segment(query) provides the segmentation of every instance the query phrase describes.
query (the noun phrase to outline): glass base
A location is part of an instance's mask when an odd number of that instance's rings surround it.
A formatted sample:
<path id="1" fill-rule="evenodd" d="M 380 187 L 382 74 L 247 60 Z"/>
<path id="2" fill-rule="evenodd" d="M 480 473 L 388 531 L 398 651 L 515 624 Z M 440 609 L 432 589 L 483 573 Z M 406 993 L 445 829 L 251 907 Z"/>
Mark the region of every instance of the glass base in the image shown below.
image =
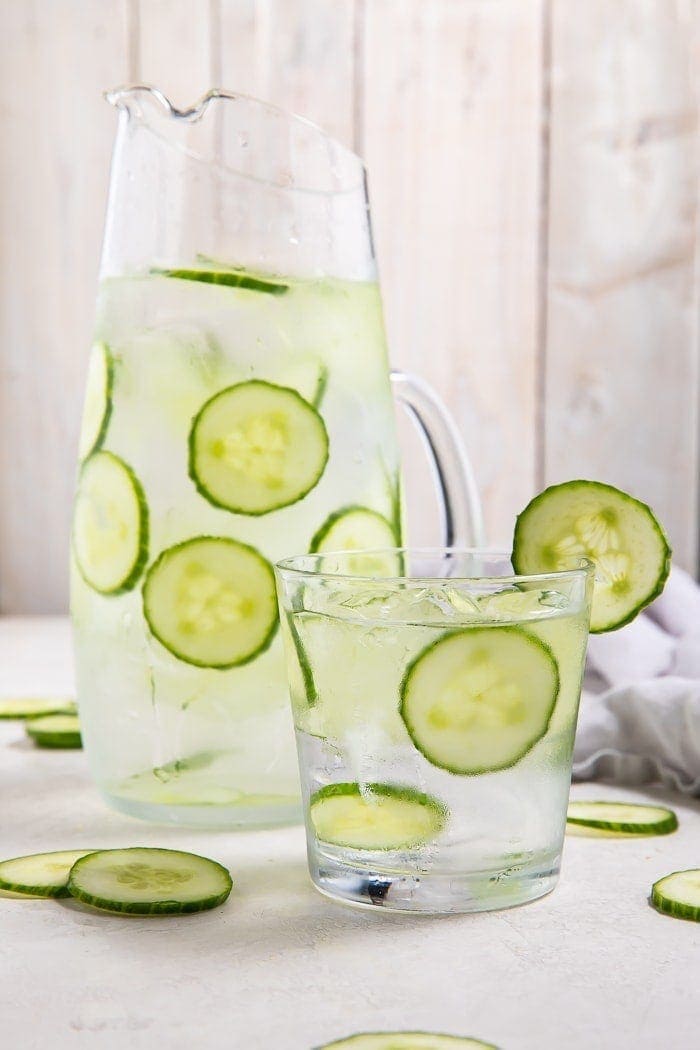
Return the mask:
<path id="1" fill-rule="evenodd" d="M 560 854 L 538 859 L 538 864 L 515 870 L 504 868 L 467 873 L 398 872 L 363 870 L 338 858 L 317 854 L 309 856 L 310 873 L 315 886 L 323 894 L 342 903 L 368 908 L 381 908 L 395 912 L 433 914 L 481 912 L 515 907 L 535 900 L 551 892 L 557 884 L 560 865 Z"/>
<path id="2" fill-rule="evenodd" d="M 255 796 L 250 796 L 236 804 L 218 804 L 198 805 L 166 803 L 157 803 L 122 797 L 103 791 L 101 795 L 109 807 L 127 815 L 155 824 L 199 828 L 208 828 L 214 830 L 249 829 L 284 826 L 301 823 L 303 818 L 300 800 L 292 799 L 288 801 L 277 800 L 273 802 L 256 801 Z"/>

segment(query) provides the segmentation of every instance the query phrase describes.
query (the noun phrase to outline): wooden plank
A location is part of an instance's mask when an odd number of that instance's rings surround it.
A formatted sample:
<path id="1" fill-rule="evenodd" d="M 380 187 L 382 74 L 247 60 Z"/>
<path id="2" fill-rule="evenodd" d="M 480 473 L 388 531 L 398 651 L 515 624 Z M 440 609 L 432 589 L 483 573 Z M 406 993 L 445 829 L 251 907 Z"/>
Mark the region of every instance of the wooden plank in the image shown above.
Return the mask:
<path id="1" fill-rule="evenodd" d="M 215 84 L 212 58 L 216 45 L 218 5 L 199 0 L 195 4 L 190 0 L 136 0 L 138 19 L 138 79 L 159 88 L 177 108 L 188 108 Z"/>
<path id="2" fill-rule="evenodd" d="M 552 88 L 545 459 L 547 481 L 553 482 L 580 475 L 596 477 L 627 488 L 654 506 L 667 527 L 679 562 L 695 570 L 698 526 L 698 364 L 696 272 L 698 206 L 697 107 L 693 92 L 691 60 L 698 5 L 694 0 L 619 0 L 614 5 L 605 0 L 552 0 Z"/>
<path id="3" fill-rule="evenodd" d="M 0 610 L 5 612 L 56 611 L 66 608 L 69 526 L 85 368 L 90 340 L 114 121 L 100 92 L 128 76 L 126 6 L 123 0 L 108 0 L 87 6 L 82 0 L 35 3 L 3 3 L 0 42 L 0 88 L 4 150 L 0 151 L 0 278 L 4 306 L 0 315 Z"/>
<path id="4" fill-rule="evenodd" d="M 484 497 L 488 537 L 493 542 L 509 541 L 515 513 L 532 494 L 535 479 L 541 136 L 543 41 L 543 6 L 540 0 L 458 1 L 374 0 L 366 6 L 361 147 L 368 161 L 372 205 L 392 359 L 395 365 L 418 372 L 431 381 L 453 410 L 472 457 Z"/>

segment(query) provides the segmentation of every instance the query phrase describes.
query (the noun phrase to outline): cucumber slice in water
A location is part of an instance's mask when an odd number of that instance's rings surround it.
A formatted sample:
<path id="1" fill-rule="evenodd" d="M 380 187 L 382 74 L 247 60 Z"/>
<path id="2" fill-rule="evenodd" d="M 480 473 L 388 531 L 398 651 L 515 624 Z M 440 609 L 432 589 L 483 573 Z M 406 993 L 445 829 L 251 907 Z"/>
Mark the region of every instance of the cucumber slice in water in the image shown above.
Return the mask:
<path id="1" fill-rule="evenodd" d="M 284 369 L 282 374 L 275 379 L 278 385 L 293 389 L 303 398 L 317 409 L 326 389 L 328 375 L 326 366 L 317 358 L 300 358 Z"/>
<path id="2" fill-rule="evenodd" d="M 204 537 L 190 539 L 163 551 L 148 571 L 143 588 L 143 610 L 151 632 L 178 659 L 196 666 L 224 669 L 247 663 L 259 655 L 270 645 L 278 624 L 277 606 L 274 575 L 270 564 L 255 548 L 224 537 Z"/>
<path id="3" fill-rule="evenodd" d="M 77 749 L 82 747 L 79 719 L 75 714 L 50 714 L 45 716 L 29 719 L 25 724 L 26 732 L 38 746 L 46 748 L 67 749 Z"/>
<path id="4" fill-rule="evenodd" d="M 533 499 L 517 518 L 513 543 L 513 565 L 516 573 L 523 575 L 571 569 L 584 557 L 595 563 L 596 571 L 590 630 L 593 634 L 617 629 L 629 622 L 662 591 L 670 569 L 671 550 L 663 530 L 650 508 L 645 504 L 613 486 L 593 481 L 577 480 L 549 487 Z"/>
<path id="5" fill-rule="evenodd" d="M 449 633 L 427 647 L 408 667 L 401 686 L 401 716 L 415 746 L 431 764 L 459 775 L 473 775 L 505 769 L 520 761 L 546 733 L 555 705 L 559 689 L 559 675 L 557 663 L 549 647 L 538 638 L 515 626 L 465 628 Z"/>
<path id="6" fill-rule="evenodd" d="M 253 380 L 226 388 L 207 401 L 193 420 L 189 445 L 189 473 L 201 495 L 215 506 L 246 515 L 262 515 L 297 502 L 316 486 L 325 469 L 329 452 L 328 436 L 324 422 L 316 410 L 294 390 L 258 380 Z"/>
<path id="7" fill-rule="evenodd" d="M 98 451 L 87 459 L 81 471 L 75 505 L 73 529 L 73 544 L 77 566 L 85 581 L 94 589 L 106 595 L 116 595 L 132 590 L 141 575 L 148 556 L 148 509 L 142 486 L 131 468 L 111 452 Z"/>
<path id="8" fill-rule="evenodd" d="M 69 874 L 73 865 L 79 860 L 94 851 L 88 850 L 74 850 L 44 853 L 14 858 L 0 863 L 0 889 L 21 894 L 45 898 L 69 896 L 67 885 Z"/>
<path id="9" fill-rule="evenodd" d="M 155 275 L 176 279 L 196 281 L 275 295 L 285 294 L 290 287 L 286 284 L 265 278 L 254 276 L 242 270 L 226 269 L 216 270 L 192 268 L 170 269 L 152 268 L 150 272 Z"/>
<path id="10" fill-rule="evenodd" d="M 660 912 L 675 917 L 700 922 L 700 869 L 689 869 L 672 873 L 655 882 L 652 887 L 650 901 L 653 907 Z"/>
<path id="11" fill-rule="evenodd" d="M 113 362 L 108 346 L 103 342 L 96 342 L 93 347 L 89 361 L 82 424 L 79 445 L 79 459 L 84 460 L 102 444 L 106 435 L 112 406 Z"/>
<path id="12" fill-rule="evenodd" d="M 436 1033 L 409 1031 L 399 1032 L 373 1032 L 359 1033 L 324 1045 L 317 1050 L 499 1050 L 495 1045 L 471 1038 Z"/>
<path id="13" fill-rule="evenodd" d="M 21 698 L 6 698 L 0 699 L 0 719 L 22 719 L 33 718 L 45 715 L 62 714 L 71 714 L 77 711 L 74 701 L 68 698 L 45 698 L 23 697 Z"/>
<path id="14" fill-rule="evenodd" d="M 137 847 L 93 852 L 75 863 L 70 872 L 68 887 L 70 895 L 84 903 L 101 910 L 136 915 L 184 914 L 217 907 L 227 899 L 233 885 L 228 870 L 218 863 L 195 854 L 174 850 Z"/>
<path id="15" fill-rule="evenodd" d="M 310 818 L 318 839 L 327 843 L 359 850 L 390 850 L 416 848 L 432 841 L 441 833 L 447 821 L 448 813 L 447 807 L 437 799 L 409 787 L 377 783 L 360 784 L 356 783 L 332 783 L 316 792 L 310 799 Z"/>
<path id="16" fill-rule="evenodd" d="M 347 574 L 352 575 L 378 577 L 395 577 L 401 574 L 402 566 L 400 554 L 385 553 L 382 549 L 396 547 L 397 539 L 393 526 L 383 515 L 369 508 L 361 506 L 348 506 L 331 514 L 313 536 L 310 547 L 311 553 L 359 551 L 363 553 L 347 558 Z"/>
<path id="17" fill-rule="evenodd" d="M 602 801 L 589 802 L 583 801 L 570 801 L 567 813 L 567 824 L 603 833 L 608 836 L 618 837 L 648 835 L 661 835 L 671 833 L 678 828 L 677 814 L 665 807 Z"/>

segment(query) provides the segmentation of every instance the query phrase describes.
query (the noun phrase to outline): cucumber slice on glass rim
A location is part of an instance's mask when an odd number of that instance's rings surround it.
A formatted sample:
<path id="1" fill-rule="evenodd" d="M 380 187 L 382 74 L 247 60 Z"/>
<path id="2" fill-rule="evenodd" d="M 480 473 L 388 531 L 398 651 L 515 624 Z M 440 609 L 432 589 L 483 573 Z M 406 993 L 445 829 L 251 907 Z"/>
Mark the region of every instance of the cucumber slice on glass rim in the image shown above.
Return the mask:
<path id="1" fill-rule="evenodd" d="M 27 733 L 37 746 L 45 748 L 62 749 L 78 749 L 82 747 L 80 724 L 76 714 L 49 714 L 44 716 L 32 718 L 26 721 L 25 728 Z"/>
<path id="2" fill-rule="evenodd" d="M 575 480 L 547 488 L 533 499 L 517 518 L 513 543 L 513 566 L 517 575 L 548 573 L 574 568 L 583 557 L 595 563 L 595 578 L 590 631 L 596 634 L 623 627 L 662 592 L 670 569 L 671 549 L 661 525 L 647 505 L 613 486 L 593 481 Z"/>
<path id="3" fill-rule="evenodd" d="M 0 720 L 21 719 L 33 718 L 45 715 L 64 714 L 74 714 L 77 709 L 75 702 L 69 698 L 12 697 L 14 698 L 0 698 Z"/>
<path id="4" fill-rule="evenodd" d="M 40 898 L 65 897 L 69 896 L 67 884 L 70 871 L 75 862 L 94 851 L 85 849 L 79 850 L 50 852 L 19 857 L 0 862 L 0 890 Z"/>
<path id="5" fill-rule="evenodd" d="M 399 1031 L 395 1032 L 371 1032 L 359 1033 L 324 1045 L 316 1050 L 499 1050 L 495 1045 L 473 1038 L 435 1033 L 412 1031 Z"/>
<path id="6" fill-rule="evenodd" d="M 222 268 L 217 270 L 201 268 L 178 268 L 174 269 L 158 268 L 151 268 L 150 273 L 154 275 L 175 279 L 194 281 L 251 291 L 277 295 L 283 294 L 288 291 L 289 285 L 274 280 L 256 276 L 243 270 Z"/>
<path id="7" fill-rule="evenodd" d="M 650 902 L 657 911 L 673 917 L 700 922 L 700 869 L 689 869 L 672 873 L 658 880 L 653 884 L 650 898 Z"/>
<path id="8" fill-rule="evenodd" d="M 72 897 L 97 909 L 129 915 L 166 915 L 190 913 L 217 907 L 227 899 L 232 889 L 230 872 L 219 863 L 192 853 L 166 849 L 136 847 L 93 852 L 77 861 L 70 870 L 67 889 Z"/>
<path id="9" fill-rule="evenodd" d="M 327 464 L 329 452 L 328 434 L 322 418 L 313 406 L 295 390 L 258 380 L 233 385 L 222 390 L 204 404 L 193 420 L 189 441 L 189 474 L 200 494 L 215 506 L 240 514 L 258 516 L 283 508 L 299 501 L 318 484 Z"/>
<path id="10" fill-rule="evenodd" d="M 569 801 L 567 816 L 567 827 L 580 828 L 592 833 L 600 833 L 606 837 L 619 837 L 648 836 L 669 834 L 677 829 L 678 821 L 675 812 L 665 807 L 609 801 L 576 801 Z"/>
<path id="11" fill-rule="evenodd" d="M 520 761 L 546 733 L 554 710 L 559 689 L 558 665 L 549 647 L 537 637 L 516 626 L 466 628 L 449 632 L 421 652 L 409 665 L 400 688 L 400 714 L 414 745 L 432 765 L 460 775 L 474 775 L 505 769 Z"/>
<path id="12" fill-rule="evenodd" d="M 108 451 L 97 451 L 86 460 L 80 473 L 74 511 L 73 532 L 73 545 L 77 567 L 83 578 L 92 588 L 105 595 L 118 595 L 131 590 L 140 577 L 148 557 L 148 509 L 143 489 L 132 469 L 120 458 Z"/>
<path id="13" fill-rule="evenodd" d="M 268 561 L 254 548 L 225 537 L 200 536 L 165 549 L 148 570 L 142 592 L 144 616 L 154 637 L 178 659 L 196 666 L 225 669 L 248 663 L 267 649 L 277 629 L 278 617 L 274 573 Z"/>
<path id="14" fill-rule="evenodd" d="M 381 514 L 364 506 L 352 505 L 331 513 L 311 539 L 310 553 L 340 552 L 344 554 L 357 550 L 357 555 L 347 557 L 347 573 L 352 575 L 389 578 L 401 575 L 402 561 L 400 554 L 387 553 L 382 549 L 396 547 L 397 539 L 393 525 Z"/>
<path id="15" fill-rule="evenodd" d="M 390 850 L 414 848 L 430 842 L 437 838 L 445 826 L 449 815 L 447 807 L 434 797 L 405 786 L 377 783 L 354 783 L 332 783 L 314 793 L 310 801 L 309 814 L 316 836 L 322 842 L 358 850 Z"/>
<path id="16" fill-rule="evenodd" d="M 101 445 L 106 435 L 112 408 L 113 364 L 112 356 L 106 343 L 97 341 L 93 346 L 89 361 L 81 431 L 79 442 L 79 457 L 81 461 L 85 459 Z"/>

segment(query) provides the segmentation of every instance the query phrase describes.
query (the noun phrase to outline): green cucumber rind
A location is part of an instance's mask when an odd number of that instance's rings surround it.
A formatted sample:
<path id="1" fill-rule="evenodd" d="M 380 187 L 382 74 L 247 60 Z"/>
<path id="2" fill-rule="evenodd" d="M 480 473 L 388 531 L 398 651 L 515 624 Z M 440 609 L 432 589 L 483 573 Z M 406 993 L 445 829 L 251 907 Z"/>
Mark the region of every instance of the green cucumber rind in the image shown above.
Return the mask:
<path id="1" fill-rule="evenodd" d="M 535 496 L 521 512 L 517 514 L 513 538 L 512 565 L 516 575 L 534 575 L 518 563 L 518 535 L 527 519 L 528 513 L 554 490 L 559 490 L 579 485 L 591 486 L 615 495 L 645 511 L 661 542 L 663 561 L 655 584 L 648 593 L 631 611 L 620 618 L 603 626 L 590 628 L 590 634 L 601 634 L 622 628 L 635 619 L 640 612 L 660 596 L 665 586 L 671 567 L 672 549 L 664 530 L 650 506 L 644 502 L 616 487 L 606 483 L 584 479 L 575 479 L 570 481 L 551 485 Z"/>
<path id="2" fill-rule="evenodd" d="M 306 703 L 309 708 L 315 706 L 319 698 L 312 668 L 301 639 L 294 623 L 293 614 L 286 613 L 289 632 L 295 651 L 304 686 Z"/>
<path id="3" fill-rule="evenodd" d="M 19 720 L 23 721 L 56 714 L 73 714 L 77 713 L 77 707 L 73 701 L 67 699 L 63 705 L 57 702 L 54 706 L 49 706 L 51 701 L 35 699 L 36 707 L 32 710 L 28 707 L 20 708 L 12 707 L 12 699 L 0 700 L 0 720 Z"/>
<path id="4" fill-rule="evenodd" d="M 700 875 L 700 869 L 684 869 L 667 874 L 655 882 L 652 886 L 649 902 L 654 909 L 663 914 L 673 917 L 696 922 L 700 922 L 700 906 L 688 905 L 676 900 L 671 899 L 665 895 L 662 888 L 664 883 L 675 876 L 693 873 Z"/>
<path id="5" fill-rule="evenodd" d="M 58 733 L 44 732 L 34 733 L 27 727 L 27 733 L 38 747 L 46 749 L 60 749 L 64 750 L 77 749 L 81 749 L 83 745 L 80 733 Z"/>
<path id="6" fill-rule="evenodd" d="M 248 380 L 225 387 L 216 393 L 203 404 L 192 419 L 188 440 L 188 474 L 199 494 L 212 505 L 218 508 L 247 517 L 261 517 L 269 513 L 292 506 L 305 498 L 316 486 L 325 472 L 330 452 L 330 441 L 325 422 L 315 406 L 304 398 L 294 388 L 281 386 L 264 380 Z M 260 510 L 250 510 L 220 500 L 210 492 L 198 474 L 196 464 L 197 451 L 196 447 L 197 427 L 206 410 L 218 399 L 236 388 L 250 385 L 263 386 L 275 390 L 282 390 L 294 396 L 305 408 L 314 413 L 320 423 L 325 440 L 325 455 L 320 469 L 313 482 L 291 499 L 272 505 Z"/>
<path id="7" fill-rule="evenodd" d="M 254 277 L 244 272 L 232 269 L 228 271 L 220 271 L 192 268 L 151 268 L 149 272 L 154 275 L 175 279 L 194 281 L 221 286 L 240 288 L 245 290 L 256 291 L 274 295 L 280 295 L 286 293 L 289 289 L 289 285 L 279 282 Z"/>
<path id="8" fill-rule="evenodd" d="M 60 885 L 52 885 L 33 883 L 22 883 L 2 878 L 1 872 L 3 861 L 0 865 L 0 889 L 39 899 L 60 898 L 70 897 L 67 887 L 67 883 Z M 7 858 L 7 862 L 19 860 L 28 860 L 38 857 L 50 856 L 54 853 L 64 853 L 70 851 L 60 851 L 28 855 L 21 857 Z M 85 855 L 95 852 L 95 850 L 86 850 Z"/>
<path id="9" fill-rule="evenodd" d="M 445 1033 L 439 1033 L 414 1030 L 409 1031 L 386 1031 L 360 1032 L 319 1046 L 314 1050 L 352 1050 L 356 1048 L 360 1050 L 381 1050 L 381 1044 L 367 1043 L 367 1039 L 374 1040 L 386 1037 L 393 1040 L 397 1036 L 413 1037 L 418 1036 L 426 1036 L 445 1041 L 444 1047 L 464 1048 L 464 1050 L 499 1050 L 495 1045 L 470 1037 L 457 1036 Z M 388 1043 L 387 1046 L 393 1047 L 396 1043 Z M 410 1050 L 410 1046 L 405 1049 Z"/>
<path id="10" fill-rule="evenodd" d="M 622 837 L 628 835 L 637 837 L 663 835 L 672 833 L 678 829 L 678 820 L 675 812 L 665 807 L 654 807 L 664 810 L 668 814 L 657 822 L 647 823 L 628 821 L 611 821 L 601 817 L 601 819 L 572 817 L 567 814 L 566 824 L 580 827 L 585 827 L 618 834 Z M 619 805 L 619 803 L 603 801 L 596 801 L 589 804 L 601 807 L 608 805 Z M 626 803 L 625 805 L 635 805 Z"/>
<path id="11" fill-rule="evenodd" d="M 409 786 L 378 782 L 364 783 L 365 790 L 376 796 L 411 802 L 430 809 L 436 818 L 435 835 L 439 834 L 446 826 L 450 813 L 447 805 L 434 796 Z M 309 799 L 309 813 L 317 803 L 329 798 L 351 795 L 362 798 L 362 793 L 359 782 L 333 782 L 314 792 Z M 373 845 L 372 850 L 380 852 L 383 847 Z M 394 845 L 383 848 L 387 850 L 397 849 Z"/>
<path id="12" fill-rule="evenodd" d="M 228 898 L 234 885 L 229 870 L 214 860 L 184 851 L 147 847 L 151 853 L 181 854 L 185 856 L 196 856 L 219 869 L 224 876 L 228 886 L 219 893 L 196 901 L 180 902 L 174 900 L 154 902 L 135 902 L 117 901 L 98 896 L 81 889 L 76 880 L 80 875 L 81 865 L 97 853 L 128 852 L 130 848 L 97 851 L 78 861 L 71 869 L 67 885 L 69 895 L 82 903 L 100 910 L 120 915 L 143 916 L 174 915 L 189 914 L 212 909 L 224 903 Z M 140 852 L 145 847 L 132 847 Z"/>
<path id="13" fill-rule="evenodd" d="M 117 586 L 112 588 L 99 588 L 92 583 L 84 571 L 74 542 L 73 547 L 76 567 L 86 584 L 93 590 L 105 596 L 119 596 L 132 590 L 142 575 L 148 560 L 150 527 L 148 502 L 142 485 L 134 471 L 122 458 L 107 450 L 99 449 L 83 461 L 81 468 L 81 476 L 95 455 L 108 456 L 117 463 L 128 475 L 139 509 L 139 539 L 135 557 L 129 572 Z"/>
<path id="14" fill-rule="evenodd" d="M 381 513 L 370 508 L 359 504 L 351 504 L 343 507 L 331 513 L 313 535 L 309 547 L 309 553 L 322 553 L 321 546 L 327 535 L 337 522 L 349 514 L 360 512 L 378 519 L 382 524 L 387 526 L 397 542 L 396 531 L 393 523 Z"/>
<path id="15" fill-rule="evenodd" d="M 89 450 L 81 455 L 81 462 L 85 462 L 93 454 L 101 448 L 106 437 L 113 408 L 114 358 L 106 342 L 98 341 L 104 357 L 106 369 L 105 404 L 102 419 L 93 443 Z"/>
<path id="16" fill-rule="evenodd" d="M 227 537 L 208 535 L 198 535 L 164 549 L 148 569 L 142 589 L 142 605 L 144 617 L 151 633 L 163 647 L 179 660 L 192 666 L 222 670 L 243 666 L 257 658 L 270 647 L 279 627 L 279 615 L 275 616 L 266 635 L 258 648 L 248 655 L 236 661 L 220 664 L 213 664 L 187 657 L 183 655 L 160 635 L 153 622 L 147 606 L 148 585 L 153 573 L 166 556 L 201 540 L 210 540 L 229 544 L 246 550 L 255 555 L 271 574 L 274 587 L 274 571 L 271 565 L 255 547 Z"/>
<path id="17" fill-rule="evenodd" d="M 399 713 L 408 734 L 415 747 L 431 765 L 458 776 L 476 776 L 512 768 L 525 757 L 546 734 L 556 707 L 560 689 L 560 676 L 558 663 L 551 649 L 543 640 L 518 626 L 500 624 L 493 627 L 469 627 L 446 631 L 441 637 L 432 642 L 418 653 L 407 666 L 399 688 Z M 547 719 L 543 732 L 525 746 L 512 760 L 496 766 L 475 767 L 468 769 L 454 767 L 437 760 L 419 743 L 406 711 L 407 701 L 407 692 L 413 670 L 426 655 L 451 637 L 474 632 L 491 632 L 496 630 L 517 633 L 540 647 L 552 662 L 555 675 L 555 686 Z"/>

